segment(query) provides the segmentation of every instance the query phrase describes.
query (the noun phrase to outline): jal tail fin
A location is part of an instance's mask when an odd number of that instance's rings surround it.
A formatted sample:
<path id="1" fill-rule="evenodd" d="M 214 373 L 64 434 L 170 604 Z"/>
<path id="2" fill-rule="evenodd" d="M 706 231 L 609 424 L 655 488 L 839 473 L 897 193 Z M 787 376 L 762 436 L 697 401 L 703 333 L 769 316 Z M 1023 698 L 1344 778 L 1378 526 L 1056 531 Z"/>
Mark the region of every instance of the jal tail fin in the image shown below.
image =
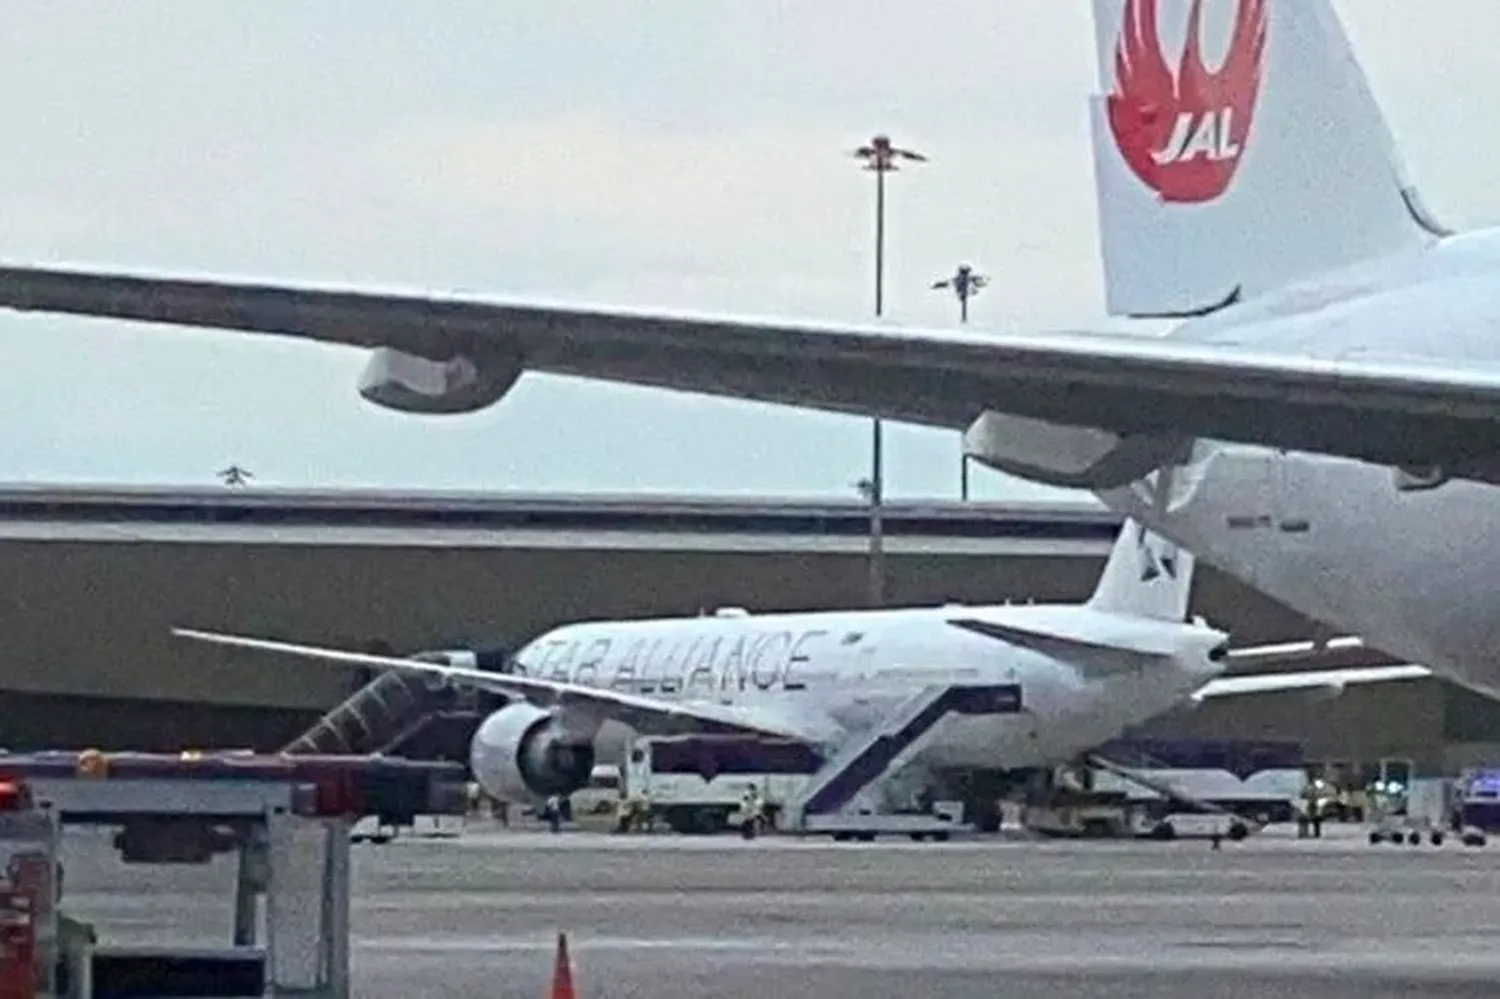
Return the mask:
<path id="1" fill-rule="evenodd" d="M 1328 0 L 1092 0 L 1101 89 L 1091 100 L 1093 148 L 1108 310 L 1115 316 L 1192 317 L 1292 282 L 1423 245 L 1448 234 L 1422 205 L 1340 20 Z"/>
<path id="2" fill-rule="evenodd" d="M 1195 566 L 1195 556 L 1150 531 L 1134 519 L 1127 519 L 1122 527 L 1094 592 L 1087 603 L 1088 608 L 1115 614 L 1178 622 L 1186 620 Z"/>

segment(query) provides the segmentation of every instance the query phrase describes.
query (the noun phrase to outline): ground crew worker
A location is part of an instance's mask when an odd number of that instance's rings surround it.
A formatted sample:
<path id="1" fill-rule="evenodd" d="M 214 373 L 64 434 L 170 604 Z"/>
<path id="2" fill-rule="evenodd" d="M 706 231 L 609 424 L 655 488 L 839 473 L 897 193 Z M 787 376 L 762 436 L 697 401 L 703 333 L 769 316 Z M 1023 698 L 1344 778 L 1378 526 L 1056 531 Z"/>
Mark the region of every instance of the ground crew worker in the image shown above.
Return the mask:
<path id="1" fill-rule="evenodd" d="M 1327 794 L 1327 787 L 1326 782 L 1319 778 L 1308 783 L 1304 791 L 1307 804 L 1307 820 L 1311 828 L 1312 838 L 1321 838 L 1323 820 Z"/>
<path id="2" fill-rule="evenodd" d="M 654 814 L 648 797 L 644 795 L 636 795 L 631 798 L 632 827 L 647 832 L 654 832 Z"/>
<path id="3" fill-rule="evenodd" d="M 935 789 L 929 784 L 924 784 L 918 791 L 915 797 L 915 805 L 918 813 L 928 815 L 932 814 L 937 798 Z"/>
<path id="4" fill-rule="evenodd" d="M 746 790 L 741 803 L 741 831 L 744 839 L 753 839 L 759 830 L 762 814 L 762 804 L 758 790 L 752 782 L 746 786 Z"/>
<path id="5" fill-rule="evenodd" d="M 558 795 L 551 795 L 545 800 L 542 811 L 541 816 L 554 834 L 560 832 L 562 821 L 562 815 L 560 801 Z"/>
<path id="6" fill-rule="evenodd" d="M 1322 825 L 1328 805 L 1329 789 L 1326 781 L 1319 777 L 1308 780 L 1305 784 L 1299 797 L 1298 826 L 1298 836 L 1303 839 L 1310 833 L 1315 838 L 1321 837 Z"/>

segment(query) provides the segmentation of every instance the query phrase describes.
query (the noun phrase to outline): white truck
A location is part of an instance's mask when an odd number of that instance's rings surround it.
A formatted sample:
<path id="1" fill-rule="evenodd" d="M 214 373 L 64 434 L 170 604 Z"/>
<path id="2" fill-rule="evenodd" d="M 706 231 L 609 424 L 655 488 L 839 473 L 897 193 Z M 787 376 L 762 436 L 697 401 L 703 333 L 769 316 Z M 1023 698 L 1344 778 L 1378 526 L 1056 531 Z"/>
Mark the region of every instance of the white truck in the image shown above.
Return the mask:
<path id="1" fill-rule="evenodd" d="M 822 762 L 812 748 L 795 741 L 698 734 L 680 736 L 639 738 L 631 745 L 623 772 L 624 793 L 647 801 L 653 820 L 663 822 L 675 832 L 709 834 L 728 830 L 736 818 L 749 786 L 754 785 L 763 803 L 768 824 L 775 828 L 782 806 L 799 792 Z"/>

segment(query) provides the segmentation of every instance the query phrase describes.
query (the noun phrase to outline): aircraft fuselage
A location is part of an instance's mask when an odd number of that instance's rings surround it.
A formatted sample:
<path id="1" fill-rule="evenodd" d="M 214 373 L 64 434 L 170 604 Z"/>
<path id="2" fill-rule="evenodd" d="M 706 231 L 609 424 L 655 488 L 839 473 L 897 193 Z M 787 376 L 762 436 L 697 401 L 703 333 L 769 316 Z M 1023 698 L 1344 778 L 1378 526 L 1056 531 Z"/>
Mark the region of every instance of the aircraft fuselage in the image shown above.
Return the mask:
<path id="1" fill-rule="evenodd" d="M 1098 493 L 1103 501 L 1198 554 L 1204 560 L 1334 629 L 1363 636 L 1369 645 L 1440 671 L 1465 685 L 1500 696 L 1500 599 L 1490 585 L 1500 569 L 1500 493 L 1494 486 L 1467 480 L 1413 482 L 1420 474 L 1325 455 L 1199 440 L 1189 463 L 1174 469 L 1166 505 L 1155 499 L 1149 482 Z M 1333 362 L 1353 354 L 1452 365 L 1500 360 L 1500 231 L 1488 230 L 1446 240 L 1417 254 L 1371 262 L 1323 279 L 1294 285 L 1178 328 L 1169 336 L 1184 341 L 1297 350 Z"/>
<path id="2" fill-rule="evenodd" d="M 1092 612 L 1069 606 L 939 608 L 581 623 L 558 628 L 532 642 L 516 656 L 518 667 L 528 675 L 680 702 L 698 701 L 741 707 L 766 720 L 786 719 L 808 729 L 826 731 L 831 743 L 875 725 L 928 685 L 1002 683 L 1021 686 L 1022 712 L 981 718 L 949 718 L 930 737 L 916 759 L 931 766 L 1018 769 L 1069 759 L 1118 735 L 1122 730 L 1169 710 L 1220 671 L 1206 654 L 1225 637 L 1213 629 L 1096 614 L 1100 638 L 1158 630 L 1180 644 L 1180 656 L 1144 669 L 1122 668 L 1101 673 L 956 627 L 948 622 L 956 616 L 1003 622 L 1037 622 L 1058 614 L 1075 621 Z M 606 723 L 596 743 L 604 763 L 620 752 L 631 731 L 619 723 Z"/>

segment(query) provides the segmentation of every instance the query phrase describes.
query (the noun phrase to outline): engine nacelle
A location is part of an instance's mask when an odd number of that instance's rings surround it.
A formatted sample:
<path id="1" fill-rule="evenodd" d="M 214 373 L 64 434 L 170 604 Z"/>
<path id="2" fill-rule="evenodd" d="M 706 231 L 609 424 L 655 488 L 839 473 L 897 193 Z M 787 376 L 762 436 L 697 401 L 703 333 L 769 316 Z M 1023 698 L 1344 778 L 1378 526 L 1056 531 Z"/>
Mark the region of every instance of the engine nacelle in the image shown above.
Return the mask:
<path id="1" fill-rule="evenodd" d="M 1043 484 L 1067 488 L 1114 489 L 1138 481 L 1160 467 L 1183 461 L 1191 451 L 1191 439 L 1136 435 L 1122 436 L 1105 430 L 1061 424 L 986 411 L 964 433 L 963 444 L 966 455 L 991 468 Z"/>
<path id="2" fill-rule="evenodd" d="M 360 378 L 359 391 L 361 397 L 380 406 L 406 413 L 435 414 L 467 413 L 481 410 L 501 400 L 520 377 L 524 367 L 518 354 L 501 350 L 456 354 L 443 360 L 435 360 L 382 346 L 374 350 Z"/>
<path id="3" fill-rule="evenodd" d="M 585 739 L 564 731 L 552 713 L 527 702 L 515 702 L 489 715 L 475 731 L 471 745 L 470 761 L 475 778 L 484 790 L 497 799 L 513 802 L 542 800 L 551 795 L 569 795 L 587 786 L 595 764 L 595 749 L 592 736 Z"/>
<path id="4" fill-rule="evenodd" d="M 475 669 L 498 673 L 514 673 L 516 667 L 513 651 L 508 647 L 493 647 L 489 648 L 460 648 L 437 650 L 428 650 L 413 654 L 410 659 L 463 669 Z"/>

